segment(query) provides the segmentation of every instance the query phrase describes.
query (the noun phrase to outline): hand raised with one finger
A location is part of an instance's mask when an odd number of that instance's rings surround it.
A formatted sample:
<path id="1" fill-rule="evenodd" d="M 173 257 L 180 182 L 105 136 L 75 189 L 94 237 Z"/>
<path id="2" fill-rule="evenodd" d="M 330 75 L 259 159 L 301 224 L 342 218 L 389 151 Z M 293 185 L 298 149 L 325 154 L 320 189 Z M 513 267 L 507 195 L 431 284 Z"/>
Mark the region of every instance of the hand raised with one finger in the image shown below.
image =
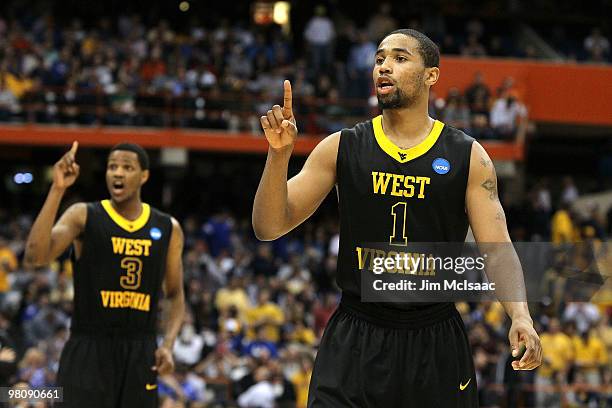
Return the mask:
<path id="1" fill-rule="evenodd" d="M 266 114 L 260 118 L 263 130 L 266 138 L 273 149 L 281 149 L 287 147 L 292 146 L 297 136 L 297 130 L 295 118 L 292 109 L 292 93 L 290 81 L 284 80 L 284 104 L 282 108 L 278 105 L 274 105 Z"/>
<path id="2" fill-rule="evenodd" d="M 74 141 L 71 148 L 67 153 L 66 152 L 58 162 L 56 162 L 53 168 L 53 185 L 60 189 L 65 189 L 71 186 L 76 180 L 79 174 L 80 168 L 75 159 L 78 147 L 78 142 Z"/>

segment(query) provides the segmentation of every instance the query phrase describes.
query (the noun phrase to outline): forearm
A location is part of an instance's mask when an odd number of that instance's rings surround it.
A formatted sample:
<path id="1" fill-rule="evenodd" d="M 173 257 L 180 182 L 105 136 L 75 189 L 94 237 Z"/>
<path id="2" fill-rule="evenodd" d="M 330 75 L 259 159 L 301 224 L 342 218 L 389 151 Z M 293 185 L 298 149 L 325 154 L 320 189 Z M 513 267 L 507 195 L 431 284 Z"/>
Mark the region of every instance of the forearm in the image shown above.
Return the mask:
<path id="1" fill-rule="evenodd" d="M 185 306 L 184 299 L 184 294 L 182 290 L 171 297 L 168 298 L 168 309 L 166 315 L 168 316 L 168 320 L 164 336 L 163 346 L 171 350 L 173 349 L 173 346 L 182 324 L 184 317 Z"/>
<path id="2" fill-rule="evenodd" d="M 510 241 L 506 243 L 484 244 L 484 246 L 488 246 L 491 250 L 485 251 L 487 255 L 486 269 L 487 275 L 492 282 L 495 282 L 496 291 L 496 295 L 509 317 L 513 320 L 521 318 L 531 319 L 527 303 L 526 292 L 522 268 L 518 257 Z"/>
<path id="3" fill-rule="evenodd" d="M 292 147 L 281 150 L 269 149 L 265 167 L 255 196 L 253 208 L 252 221 L 254 230 L 257 237 L 262 240 L 269 240 L 274 239 L 281 235 L 284 231 L 289 217 L 288 210 L 288 198 L 287 179 L 288 165 L 291 153 Z"/>
<path id="4" fill-rule="evenodd" d="M 42 265 L 50 261 L 49 257 L 51 246 L 51 233 L 56 216 L 62 199 L 64 194 L 65 190 L 52 186 L 48 194 L 44 204 L 32 227 L 26 243 L 25 254 L 24 256 L 26 264 L 37 266 Z"/>

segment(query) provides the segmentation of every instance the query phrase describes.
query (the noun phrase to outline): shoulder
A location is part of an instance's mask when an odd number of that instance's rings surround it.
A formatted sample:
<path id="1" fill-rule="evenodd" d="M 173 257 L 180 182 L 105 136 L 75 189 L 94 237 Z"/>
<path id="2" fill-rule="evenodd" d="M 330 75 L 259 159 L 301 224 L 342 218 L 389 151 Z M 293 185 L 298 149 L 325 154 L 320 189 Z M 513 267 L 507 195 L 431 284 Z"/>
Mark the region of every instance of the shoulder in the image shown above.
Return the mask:
<path id="1" fill-rule="evenodd" d="M 71 223 L 80 227 L 84 227 L 87 220 L 88 208 L 95 203 L 77 202 L 68 207 L 64 213 L 62 218 Z"/>
<path id="2" fill-rule="evenodd" d="M 339 137 L 341 134 L 343 138 L 354 138 L 363 136 L 364 134 L 368 134 L 373 133 L 373 121 L 374 120 L 370 119 L 365 121 L 357 123 L 353 127 L 342 129 L 339 133 Z"/>
<path id="3" fill-rule="evenodd" d="M 470 146 L 475 142 L 475 139 L 467 134 L 461 130 L 447 124 L 444 124 L 444 128 L 442 132 L 443 140 L 448 143 L 457 145 Z"/>

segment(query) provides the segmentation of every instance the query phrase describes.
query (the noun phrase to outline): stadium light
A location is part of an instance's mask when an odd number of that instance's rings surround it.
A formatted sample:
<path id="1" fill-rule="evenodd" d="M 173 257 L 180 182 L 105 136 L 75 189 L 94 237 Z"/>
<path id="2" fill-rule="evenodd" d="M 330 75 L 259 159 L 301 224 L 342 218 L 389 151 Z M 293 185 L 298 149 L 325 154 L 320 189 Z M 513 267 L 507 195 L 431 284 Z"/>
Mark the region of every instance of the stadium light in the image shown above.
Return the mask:
<path id="1" fill-rule="evenodd" d="M 185 12 L 187 12 L 188 11 L 190 7 L 190 3 L 187 1 L 181 1 L 179 5 L 179 7 L 180 11 Z"/>
<path id="2" fill-rule="evenodd" d="M 289 16 L 290 6 L 289 2 L 283 1 L 279 1 L 274 4 L 273 15 L 273 20 L 276 24 L 283 25 L 287 24 L 289 21 Z"/>

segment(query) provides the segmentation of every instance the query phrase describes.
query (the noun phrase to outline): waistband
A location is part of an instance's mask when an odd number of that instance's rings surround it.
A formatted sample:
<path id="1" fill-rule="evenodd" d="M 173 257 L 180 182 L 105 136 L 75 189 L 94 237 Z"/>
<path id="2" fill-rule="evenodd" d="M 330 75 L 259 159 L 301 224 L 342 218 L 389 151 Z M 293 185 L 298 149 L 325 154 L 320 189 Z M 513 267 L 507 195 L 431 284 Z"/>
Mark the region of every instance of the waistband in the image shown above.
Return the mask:
<path id="1" fill-rule="evenodd" d="M 128 327 L 113 327 L 77 326 L 70 329 L 71 337 L 83 337 L 106 338 L 144 339 L 157 337 L 155 331 L 149 330 L 136 329 Z"/>
<path id="2" fill-rule="evenodd" d="M 393 307 L 393 303 L 389 303 L 388 306 L 382 303 L 362 302 L 359 297 L 347 293 L 343 293 L 339 307 L 340 310 L 350 313 L 374 325 L 390 328 L 416 329 L 432 325 L 459 315 L 453 303 L 436 303 L 429 305 L 421 305 L 415 304 L 415 309 L 402 309 Z"/>

